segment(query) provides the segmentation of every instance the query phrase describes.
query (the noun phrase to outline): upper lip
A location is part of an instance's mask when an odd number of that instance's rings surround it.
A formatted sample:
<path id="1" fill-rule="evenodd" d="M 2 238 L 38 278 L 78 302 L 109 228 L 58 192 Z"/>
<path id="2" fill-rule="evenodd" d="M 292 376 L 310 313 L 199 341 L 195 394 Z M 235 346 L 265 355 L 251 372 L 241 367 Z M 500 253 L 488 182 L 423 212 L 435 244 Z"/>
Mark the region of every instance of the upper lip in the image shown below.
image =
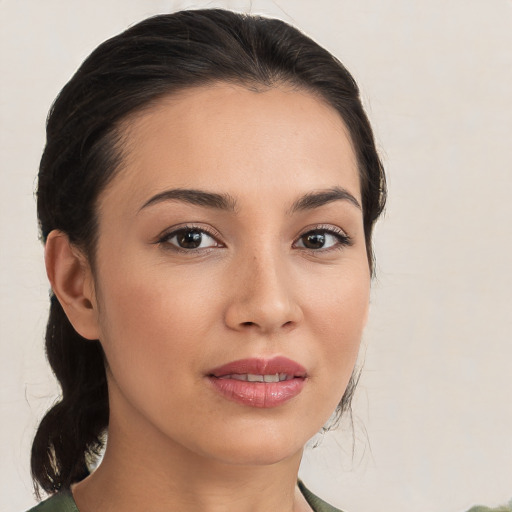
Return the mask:
<path id="1" fill-rule="evenodd" d="M 270 358 L 250 358 L 233 361 L 208 371 L 208 375 L 218 377 L 235 374 L 247 374 L 263 375 L 286 374 L 290 376 L 305 378 L 307 374 L 306 369 L 298 363 L 288 358 L 281 356 Z"/>

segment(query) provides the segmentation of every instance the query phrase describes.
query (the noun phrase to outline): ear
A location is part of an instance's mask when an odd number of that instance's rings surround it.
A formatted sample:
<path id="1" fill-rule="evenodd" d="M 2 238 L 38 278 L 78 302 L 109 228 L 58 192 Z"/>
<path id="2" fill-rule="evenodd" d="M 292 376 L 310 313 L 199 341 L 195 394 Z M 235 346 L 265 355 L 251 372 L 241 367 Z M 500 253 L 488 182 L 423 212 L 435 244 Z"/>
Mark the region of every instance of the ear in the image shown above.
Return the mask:
<path id="1" fill-rule="evenodd" d="M 89 262 L 84 254 L 76 246 L 72 245 L 67 235 L 61 231 L 55 230 L 48 235 L 45 247 L 45 262 L 47 274 L 53 290 L 74 329 L 83 337 L 92 340 L 99 339 L 98 311 L 95 294 L 93 277 Z"/>

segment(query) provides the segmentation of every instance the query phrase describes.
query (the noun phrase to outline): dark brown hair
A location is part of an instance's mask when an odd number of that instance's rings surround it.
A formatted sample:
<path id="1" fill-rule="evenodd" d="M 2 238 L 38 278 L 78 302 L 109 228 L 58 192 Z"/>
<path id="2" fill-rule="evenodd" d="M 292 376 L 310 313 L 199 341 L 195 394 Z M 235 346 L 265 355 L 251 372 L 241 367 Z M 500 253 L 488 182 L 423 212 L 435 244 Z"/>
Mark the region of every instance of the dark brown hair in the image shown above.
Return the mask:
<path id="1" fill-rule="evenodd" d="M 269 87 L 285 84 L 313 93 L 337 110 L 348 128 L 358 161 L 360 177 L 364 223 L 369 265 L 373 271 L 371 236 L 374 223 L 381 213 L 385 202 L 385 181 L 383 168 L 376 150 L 372 130 L 362 106 L 357 85 L 345 67 L 327 51 L 296 29 L 279 20 L 240 14 L 218 9 L 179 12 L 149 18 L 101 44 L 85 61 L 59 94 L 48 116 L 46 145 L 41 161 L 38 180 L 37 204 L 42 240 L 54 229 L 61 230 L 87 254 L 93 266 L 97 227 L 96 204 L 99 195 L 117 171 L 121 160 L 120 123 L 129 116 L 153 104 L 161 97 L 183 89 L 222 81 L 254 87 Z M 108 425 L 109 405 L 103 353 L 99 341 L 84 340 L 72 327 L 57 299 L 52 296 L 46 335 L 46 351 L 49 362 L 62 388 L 62 397 L 41 421 L 33 443 L 31 463 L 35 484 L 50 493 L 67 488 L 87 475 L 86 456 L 102 448 L 101 435 Z M 352 380 L 338 409 L 340 413 L 349 408 L 355 382 Z"/>

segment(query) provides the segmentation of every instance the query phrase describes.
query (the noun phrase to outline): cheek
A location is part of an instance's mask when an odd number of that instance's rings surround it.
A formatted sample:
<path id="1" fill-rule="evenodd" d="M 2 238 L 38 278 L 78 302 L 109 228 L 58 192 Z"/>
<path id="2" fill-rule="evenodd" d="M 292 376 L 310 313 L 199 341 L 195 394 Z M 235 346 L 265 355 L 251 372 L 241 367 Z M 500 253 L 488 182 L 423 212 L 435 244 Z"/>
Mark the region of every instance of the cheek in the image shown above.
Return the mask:
<path id="1" fill-rule="evenodd" d="M 196 410 L 198 416 L 201 402 L 192 399 L 201 389 L 203 377 L 200 365 L 204 360 L 205 343 L 211 324 L 211 319 L 218 316 L 210 282 L 198 283 L 183 271 L 170 272 L 166 267 L 152 267 L 146 263 L 130 268 L 111 268 L 103 274 L 102 286 L 99 294 L 101 310 L 100 326 L 103 337 L 101 341 L 108 364 L 110 377 L 111 406 L 116 412 L 117 421 L 126 422 L 125 418 L 133 418 L 132 414 L 126 414 L 126 405 L 130 404 L 129 411 L 138 411 L 137 417 L 151 418 L 151 422 L 159 425 L 164 430 L 175 424 L 172 410 Z M 172 428 L 179 429 L 180 422 Z"/>
<path id="2" fill-rule="evenodd" d="M 349 344 L 353 344 L 359 340 L 362 331 L 366 323 L 369 305 L 370 283 L 370 278 L 367 266 L 362 263 L 360 264 L 348 265 L 336 273 L 316 282 L 315 286 L 311 286 L 302 292 L 308 299 L 304 306 L 306 312 L 305 316 L 310 318 L 318 333 L 339 340 L 339 347 Z"/>
<path id="3" fill-rule="evenodd" d="M 322 289 L 317 289 L 316 293 L 310 293 L 306 314 L 311 320 L 310 326 L 311 336 L 317 339 L 317 343 L 311 348 L 315 353 L 320 362 L 318 366 L 319 372 L 315 376 L 322 384 L 325 390 L 325 396 L 330 397 L 330 405 L 333 409 L 342 397 L 353 370 L 357 358 L 363 331 L 367 318 L 369 303 L 370 281 L 369 273 L 366 267 L 362 265 L 353 267 L 348 271 L 325 283 Z"/>
<path id="4" fill-rule="evenodd" d="M 216 308 L 206 283 L 200 286 L 188 279 L 183 272 L 172 275 L 159 269 L 148 270 L 144 271 L 120 268 L 104 272 L 99 294 L 100 306 L 100 326 L 103 337 L 101 341 L 112 371 L 142 375 L 157 371 L 160 378 L 153 381 L 167 385 L 179 369 L 175 366 L 177 360 L 193 359 L 202 347 L 200 343 L 191 343 L 191 339 L 201 339 L 200 333 L 208 329 L 209 316 L 207 306 L 212 313 Z"/>

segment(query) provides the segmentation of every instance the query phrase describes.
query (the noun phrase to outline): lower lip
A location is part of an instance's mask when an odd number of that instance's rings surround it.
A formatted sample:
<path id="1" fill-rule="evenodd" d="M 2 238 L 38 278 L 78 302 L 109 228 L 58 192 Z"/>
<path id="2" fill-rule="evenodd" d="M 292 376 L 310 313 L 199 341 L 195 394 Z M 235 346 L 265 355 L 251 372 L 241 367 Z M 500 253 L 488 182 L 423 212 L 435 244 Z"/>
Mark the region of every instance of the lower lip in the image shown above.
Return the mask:
<path id="1" fill-rule="evenodd" d="M 208 378 L 218 392 L 219 391 L 225 398 L 243 405 L 258 408 L 272 408 L 280 406 L 298 395 L 303 390 L 305 378 L 294 378 L 286 381 L 266 383 L 262 382 L 251 382 L 232 379 L 223 379 L 211 376 Z"/>

